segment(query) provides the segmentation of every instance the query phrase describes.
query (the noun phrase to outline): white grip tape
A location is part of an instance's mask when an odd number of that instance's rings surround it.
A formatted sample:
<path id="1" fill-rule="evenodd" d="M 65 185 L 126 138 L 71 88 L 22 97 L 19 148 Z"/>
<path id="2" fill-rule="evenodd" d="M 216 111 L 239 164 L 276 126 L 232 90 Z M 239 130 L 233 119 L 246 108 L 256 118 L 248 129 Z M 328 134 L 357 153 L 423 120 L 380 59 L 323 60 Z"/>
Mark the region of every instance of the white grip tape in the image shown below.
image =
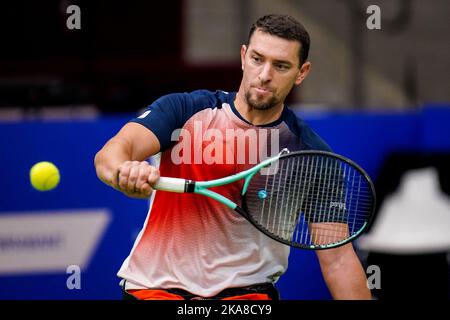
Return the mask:
<path id="1" fill-rule="evenodd" d="M 153 188 L 157 190 L 173 192 L 182 193 L 186 192 L 185 191 L 185 184 L 186 180 L 184 179 L 178 178 L 160 177 L 158 181 L 153 185 Z"/>

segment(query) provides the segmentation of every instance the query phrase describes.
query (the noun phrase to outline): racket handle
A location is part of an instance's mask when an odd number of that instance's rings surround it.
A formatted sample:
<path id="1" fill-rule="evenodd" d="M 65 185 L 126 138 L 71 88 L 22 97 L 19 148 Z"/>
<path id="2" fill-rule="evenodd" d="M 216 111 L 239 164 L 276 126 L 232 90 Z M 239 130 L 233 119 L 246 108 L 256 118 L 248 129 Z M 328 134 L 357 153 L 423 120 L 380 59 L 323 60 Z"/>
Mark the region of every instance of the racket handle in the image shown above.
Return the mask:
<path id="1" fill-rule="evenodd" d="M 177 178 L 164 177 L 160 177 L 159 179 L 152 187 L 157 190 L 173 192 L 182 193 L 186 192 L 185 191 L 186 180 L 185 179 Z"/>

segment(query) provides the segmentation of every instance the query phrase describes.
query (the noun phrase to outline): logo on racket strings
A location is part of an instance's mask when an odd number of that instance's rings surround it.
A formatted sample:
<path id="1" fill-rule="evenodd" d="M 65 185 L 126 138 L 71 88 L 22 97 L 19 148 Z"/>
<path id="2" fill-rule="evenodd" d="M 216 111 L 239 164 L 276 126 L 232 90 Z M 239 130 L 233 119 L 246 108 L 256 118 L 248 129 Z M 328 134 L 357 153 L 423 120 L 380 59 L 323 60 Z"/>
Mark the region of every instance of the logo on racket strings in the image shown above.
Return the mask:
<path id="1" fill-rule="evenodd" d="M 330 210 L 332 208 L 337 208 L 341 210 L 347 210 L 346 205 L 346 203 L 340 202 L 330 202 L 330 208 L 329 206 Z"/>

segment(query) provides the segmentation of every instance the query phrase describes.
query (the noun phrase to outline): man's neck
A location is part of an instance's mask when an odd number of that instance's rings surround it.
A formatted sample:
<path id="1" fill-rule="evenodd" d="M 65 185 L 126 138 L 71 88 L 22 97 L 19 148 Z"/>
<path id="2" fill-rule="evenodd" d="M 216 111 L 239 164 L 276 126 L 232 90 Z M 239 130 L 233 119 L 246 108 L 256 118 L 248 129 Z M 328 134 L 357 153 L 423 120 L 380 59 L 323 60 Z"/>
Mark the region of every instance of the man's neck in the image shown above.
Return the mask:
<path id="1" fill-rule="evenodd" d="M 281 103 L 269 109 L 263 110 L 255 109 L 248 105 L 243 95 L 240 90 L 236 95 L 234 102 L 236 109 L 245 120 L 254 125 L 263 125 L 271 123 L 279 119 L 283 111 L 284 105 Z"/>

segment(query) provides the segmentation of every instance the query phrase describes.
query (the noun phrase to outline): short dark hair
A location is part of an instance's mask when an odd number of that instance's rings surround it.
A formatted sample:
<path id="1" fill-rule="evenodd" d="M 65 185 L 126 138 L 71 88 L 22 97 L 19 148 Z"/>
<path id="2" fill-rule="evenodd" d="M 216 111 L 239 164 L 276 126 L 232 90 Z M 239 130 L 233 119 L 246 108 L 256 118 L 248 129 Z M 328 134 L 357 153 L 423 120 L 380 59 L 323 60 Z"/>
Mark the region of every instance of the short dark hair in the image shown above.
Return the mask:
<path id="1" fill-rule="evenodd" d="M 258 19 L 252 26 L 249 33 L 248 44 L 254 32 L 258 29 L 269 34 L 280 37 L 284 39 L 297 41 L 301 43 L 299 54 L 300 66 L 307 60 L 310 46 L 310 37 L 304 26 L 294 18 L 288 15 L 284 15 L 270 14 L 271 15 L 266 15 Z"/>

